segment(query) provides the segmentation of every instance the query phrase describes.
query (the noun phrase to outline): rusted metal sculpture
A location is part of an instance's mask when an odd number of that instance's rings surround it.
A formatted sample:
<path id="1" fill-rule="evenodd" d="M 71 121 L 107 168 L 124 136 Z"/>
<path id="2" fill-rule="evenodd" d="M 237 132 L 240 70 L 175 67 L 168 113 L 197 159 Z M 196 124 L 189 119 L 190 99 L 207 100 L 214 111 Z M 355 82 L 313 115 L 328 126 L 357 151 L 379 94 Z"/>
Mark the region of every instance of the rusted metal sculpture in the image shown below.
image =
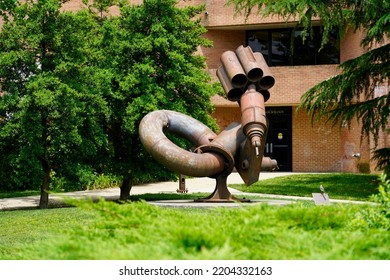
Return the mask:
<path id="1" fill-rule="evenodd" d="M 222 66 L 218 68 L 217 75 L 229 100 L 238 102 L 241 109 L 241 123 L 232 123 L 218 135 L 202 123 L 184 114 L 167 110 L 154 111 L 146 115 L 140 123 L 139 132 L 141 142 L 149 153 L 159 162 L 168 168 L 180 174 L 197 177 L 210 177 L 216 179 L 216 189 L 209 197 L 197 201 L 211 202 L 247 201 L 234 197 L 227 188 L 227 176 L 236 168 L 246 185 L 250 185 L 258 181 L 260 170 L 273 170 L 277 169 L 276 161 L 263 156 L 268 126 L 264 104 L 270 97 L 268 89 L 274 85 L 275 81 L 261 53 L 253 53 L 250 47 L 240 46 L 235 52 L 231 51 L 224 52 L 221 57 Z M 165 133 L 171 133 L 188 140 L 195 147 L 194 151 L 187 151 L 177 146 L 166 137 Z"/>

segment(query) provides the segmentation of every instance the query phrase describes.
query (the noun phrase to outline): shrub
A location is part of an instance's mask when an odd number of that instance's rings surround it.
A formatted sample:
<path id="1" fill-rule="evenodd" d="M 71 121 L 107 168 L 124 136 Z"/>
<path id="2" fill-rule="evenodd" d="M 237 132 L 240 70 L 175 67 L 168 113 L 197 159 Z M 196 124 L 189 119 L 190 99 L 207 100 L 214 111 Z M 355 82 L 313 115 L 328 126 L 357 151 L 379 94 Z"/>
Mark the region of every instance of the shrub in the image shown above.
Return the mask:
<path id="1" fill-rule="evenodd" d="M 88 189 L 102 189 L 111 188 L 120 187 L 121 182 L 122 178 L 120 176 L 116 176 L 111 174 L 105 174 L 103 173 L 97 176 L 96 176 L 92 183 L 91 182 L 88 186 Z"/>
<path id="2" fill-rule="evenodd" d="M 377 205 L 371 206 L 357 213 L 356 217 L 352 221 L 353 227 L 361 227 L 376 228 L 381 229 L 390 230 L 390 181 L 384 172 L 380 177 L 380 183 L 378 188 L 379 192 L 378 194 L 372 196 L 373 201 L 377 203 Z"/>

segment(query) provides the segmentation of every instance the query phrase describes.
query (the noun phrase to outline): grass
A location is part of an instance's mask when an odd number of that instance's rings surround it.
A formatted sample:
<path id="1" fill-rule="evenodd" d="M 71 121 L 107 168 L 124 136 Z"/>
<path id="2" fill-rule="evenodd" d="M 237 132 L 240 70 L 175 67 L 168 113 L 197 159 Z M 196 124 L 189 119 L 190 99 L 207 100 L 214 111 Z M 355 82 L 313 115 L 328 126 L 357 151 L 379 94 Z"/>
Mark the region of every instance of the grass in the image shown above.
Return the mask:
<path id="1" fill-rule="evenodd" d="M 248 187 L 244 185 L 231 185 L 229 186 L 245 192 L 254 193 L 274 194 L 281 195 L 296 196 L 311 197 L 312 193 L 316 193 L 320 192 L 319 187 L 322 184 L 330 198 L 336 199 L 355 200 L 365 201 L 369 200 L 372 195 L 378 193 L 378 175 L 370 174 L 328 173 L 330 174 L 294 174 L 260 181 Z"/>
<path id="2" fill-rule="evenodd" d="M 330 198 L 336 199 L 355 200 L 360 200 L 365 201 L 369 200 L 371 195 L 378 193 L 378 175 L 370 174 L 328 173 L 330 174 L 294 174 L 260 181 L 250 186 L 232 184 L 228 186 L 245 192 L 252 193 L 277 194 L 282 195 L 311 197 L 313 192 L 319 192 L 319 186 L 323 185 Z M 160 195 L 149 195 L 145 196 L 134 196 L 134 199 L 156 200 L 163 199 L 190 199 L 206 197 L 209 194 L 190 195 L 186 194 Z M 20 192 L 0 192 L 0 198 L 19 197 L 35 195 L 39 195 L 40 191 L 22 191 Z"/>
<path id="3" fill-rule="evenodd" d="M 84 259 L 261 259 L 277 260 L 282 259 L 345 259 L 349 260 L 362 259 L 390 259 L 390 231 L 377 219 L 380 209 L 372 205 L 338 205 L 316 206 L 310 202 L 301 202 L 281 207 L 270 206 L 266 204 L 252 205 L 236 208 L 194 209 L 162 208 L 148 204 L 143 200 L 176 199 L 192 199 L 206 196 L 208 194 L 147 194 L 133 197 L 134 202 L 122 204 L 111 202 L 71 201 L 73 205 L 78 207 L 41 210 L 0 211 L 0 259 L 51 259 L 55 260 Z M 332 198 L 367 200 L 373 193 L 378 193 L 377 176 L 373 175 L 341 174 L 304 174 L 276 178 L 259 182 L 250 187 L 241 186 L 232 186 L 246 191 L 289 195 L 310 196 L 312 192 L 318 192 L 321 183 Z"/>
<path id="4" fill-rule="evenodd" d="M 77 208 L 58 208 L 60 209 L 40 210 L 3 211 L 0 211 L 0 259 L 23 259 L 23 257 L 35 244 L 44 243 L 49 240 L 55 240 L 61 232 L 63 233 L 65 229 L 69 229 L 80 224 L 78 223 L 87 224 L 93 222 L 94 214 Z"/>
<path id="5" fill-rule="evenodd" d="M 0 199 L 7 198 L 18 197 L 22 197 L 31 196 L 40 195 L 40 191 L 36 190 L 26 190 L 24 191 L 3 192 L 0 192 Z"/>
<path id="6" fill-rule="evenodd" d="M 359 212 L 373 206 L 363 205 L 333 205 L 321 207 L 299 203 L 282 207 L 275 207 L 264 205 L 247 206 L 236 209 L 227 208 L 205 209 L 185 209 L 163 208 L 150 205 L 143 201 L 123 204 L 102 201 L 97 203 L 76 201 L 77 208 L 64 208 L 41 211 L 37 210 L 0 212 L 0 259 L 48 259 L 59 260 L 104 259 L 140 259 L 144 260 L 165 259 L 316 259 L 390 259 L 390 232 L 379 228 L 367 228 L 360 223 Z"/>

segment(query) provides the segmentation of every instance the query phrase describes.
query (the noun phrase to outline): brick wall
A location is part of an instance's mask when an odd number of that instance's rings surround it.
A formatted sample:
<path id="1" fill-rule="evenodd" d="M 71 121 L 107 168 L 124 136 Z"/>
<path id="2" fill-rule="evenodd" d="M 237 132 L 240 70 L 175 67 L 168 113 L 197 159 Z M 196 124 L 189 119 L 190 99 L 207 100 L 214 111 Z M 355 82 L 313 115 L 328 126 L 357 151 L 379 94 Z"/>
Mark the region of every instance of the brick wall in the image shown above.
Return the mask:
<path id="1" fill-rule="evenodd" d="M 275 85 L 270 90 L 271 98 L 267 101 L 267 105 L 292 105 L 299 104 L 301 96 L 308 90 L 322 81 L 338 73 L 337 65 L 313 65 L 309 66 L 276 67 L 270 68 L 275 79 Z"/>
<path id="2" fill-rule="evenodd" d="M 293 165 L 294 171 L 299 171 L 303 172 L 310 171 L 324 172 L 337 171 L 341 171 L 341 167 L 340 154 L 341 150 L 340 145 L 340 133 L 338 130 L 326 125 L 322 123 L 318 123 L 313 126 L 312 127 L 310 118 L 307 113 L 303 111 L 299 111 L 298 113 L 293 115 Z"/>
<path id="3" fill-rule="evenodd" d="M 308 90 L 317 84 L 326 79 L 337 74 L 339 72 L 336 65 L 315 65 L 311 66 L 276 67 L 270 68 L 275 80 L 275 85 L 270 90 L 270 98 L 265 105 L 271 106 L 270 105 L 278 106 L 285 105 L 296 105 L 300 104 L 301 96 Z M 232 106 L 232 102 L 226 100 L 222 100 L 222 97 L 215 97 L 212 101 L 216 101 L 215 106 Z M 216 69 L 209 69 L 209 73 L 213 76 L 213 81 L 218 81 L 216 74 Z M 218 60 L 214 56 L 211 60 Z M 218 59 L 219 66 L 221 64 Z"/>
<path id="4" fill-rule="evenodd" d="M 235 50 L 239 46 L 245 44 L 246 39 L 246 35 L 245 30 L 208 30 L 204 37 L 212 41 L 214 45 L 210 48 L 206 48 L 202 47 L 201 50 L 203 55 L 207 57 L 207 65 L 209 69 L 217 69 L 221 65 L 220 58 L 221 54 L 225 51 L 230 50 Z"/>
<path id="5" fill-rule="evenodd" d="M 230 124 L 230 123 L 235 122 L 241 122 L 241 114 L 240 109 L 237 104 L 237 102 L 232 102 L 230 103 L 235 104 L 231 107 L 216 107 L 214 112 L 213 112 L 212 116 L 217 122 L 217 123 L 221 130 L 222 130 Z"/>
<path id="6" fill-rule="evenodd" d="M 346 127 L 341 128 L 337 125 L 333 127 L 325 122 L 316 122 L 312 124 L 311 120 L 306 111 L 302 110 L 296 112 L 296 107 L 293 107 L 292 148 L 293 172 L 359 172 L 359 164 L 364 164 L 368 163 L 369 155 L 366 142 L 360 145 L 360 127 L 354 123 L 349 131 Z M 233 122 L 240 122 L 240 110 L 236 103 L 232 102 L 232 107 L 217 107 L 212 116 L 216 119 L 222 131 L 228 125 Z M 361 153 L 361 160 L 356 159 L 351 155 Z"/>
<path id="7" fill-rule="evenodd" d="M 364 53 L 364 49 L 360 46 L 360 43 L 363 37 L 363 33 L 356 33 L 351 30 L 346 33 L 345 37 L 341 40 L 340 45 L 340 61 L 343 62 L 347 60 L 355 58 L 359 56 Z"/>
<path id="8" fill-rule="evenodd" d="M 294 171 L 307 172 L 307 171 L 326 172 L 358 172 L 358 163 L 364 159 L 365 155 L 365 147 L 360 147 L 360 128 L 354 123 L 349 131 L 347 127 L 333 126 L 322 121 L 311 124 L 311 120 L 306 111 L 298 111 L 293 117 L 293 165 Z M 359 153 L 363 155 L 360 161 L 351 155 Z"/>
<path id="9" fill-rule="evenodd" d="M 276 24 L 280 26 L 284 26 L 288 25 L 284 19 L 278 16 L 270 17 L 266 18 L 262 18 L 256 14 L 257 9 L 253 9 L 253 13 L 246 19 L 244 15 L 240 14 L 235 15 L 234 11 L 233 6 L 226 6 L 226 0 L 206 0 L 202 1 L 199 1 L 205 3 L 206 7 L 207 15 L 205 14 L 201 23 L 209 29 L 226 27 L 230 29 L 234 29 L 241 26 L 245 26 L 250 28 L 254 28 L 259 25 Z"/>

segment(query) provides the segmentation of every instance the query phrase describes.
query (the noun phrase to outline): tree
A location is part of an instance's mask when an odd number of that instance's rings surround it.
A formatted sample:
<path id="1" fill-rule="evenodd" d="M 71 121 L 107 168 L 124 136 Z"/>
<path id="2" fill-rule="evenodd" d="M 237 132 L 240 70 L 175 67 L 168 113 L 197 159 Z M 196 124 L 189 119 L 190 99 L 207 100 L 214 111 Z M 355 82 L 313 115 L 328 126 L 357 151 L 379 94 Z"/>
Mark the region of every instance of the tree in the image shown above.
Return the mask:
<path id="1" fill-rule="evenodd" d="M 126 4 L 122 7 L 120 16 L 107 16 L 108 7 L 118 1 L 100 0 L 88 3 L 87 8 L 76 13 L 60 12 L 61 0 L 28 0 L 14 5 L 0 6 L 5 23 L 0 33 L 0 126 L 0 152 L 3 156 L 0 161 L 0 184 L 9 188 L 40 185 L 41 191 L 40 207 L 47 208 L 49 185 L 53 175 L 70 180 L 78 180 L 86 174 L 104 172 L 123 176 L 121 199 L 127 199 L 135 177 L 144 181 L 147 175 L 151 180 L 172 178 L 173 174 L 157 164 L 143 149 L 138 136 L 138 125 L 144 114 L 157 109 L 170 109 L 186 113 L 216 129 L 215 121 L 208 115 L 212 109 L 210 97 L 216 93 L 216 87 L 210 83 L 210 76 L 205 72 L 205 58 L 194 54 L 199 45 L 211 45 L 201 37 L 206 31 L 194 17 L 202 10 L 198 7 L 176 8 L 174 0 L 148 0 L 138 7 Z"/>
<path id="2" fill-rule="evenodd" d="M 41 192 L 40 208 L 47 208 L 50 181 L 53 171 L 65 174 L 65 169 L 76 169 L 89 164 L 107 144 L 106 136 L 99 122 L 104 119 L 107 107 L 100 95 L 108 86 L 103 86 L 107 79 L 104 73 L 88 63 L 93 55 L 87 42 L 94 42 L 96 34 L 96 22 L 86 10 L 76 14 L 60 12 L 61 0 L 28 0 L 18 4 L 11 10 L 12 17 L 7 18 L 0 34 L 0 90 L 3 94 L 0 98 L 0 152 L 5 156 L 0 159 L 2 184 L 9 185 L 17 183 L 20 189 L 25 185 L 36 186 L 39 180 Z"/>
<path id="3" fill-rule="evenodd" d="M 138 127 L 142 117 L 151 111 L 159 109 L 169 109 L 185 113 L 215 128 L 215 123 L 209 115 L 212 109 L 210 98 L 216 91 L 216 87 L 210 83 L 210 76 L 206 73 L 204 56 L 194 55 L 199 45 L 209 46 L 210 42 L 201 37 L 206 31 L 199 21 L 192 19 L 204 8 L 196 7 L 176 8 L 176 0 L 146 0 L 140 5 L 124 5 L 118 18 L 114 17 L 104 23 L 104 37 L 101 48 L 105 54 L 105 59 L 101 61 L 102 68 L 109 69 L 112 79 L 112 94 L 106 95 L 106 99 L 112 113 L 106 126 L 112 148 L 112 152 L 110 156 L 110 172 L 123 177 L 120 199 L 124 200 L 128 199 L 134 178 L 139 178 L 149 174 L 156 179 L 172 178 L 173 174 L 167 171 L 153 160 L 142 147 L 138 134 Z"/>
<path id="4" fill-rule="evenodd" d="M 390 29 L 390 2 L 383 0 L 355 1 L 343 1 L 339 0 L 329 1 L 297 0 L 228 0 L 229 4 L 233 5 L 237 11 L 242 11 L 248 16 L 256 6 L 261 16 L 282 15 L 286 20 L 291 18 L 298 19 L 296 27 L 303 27 L 305 31 L 310 32 L 312 25 L 312 17 L 319 17 L 323 26 L 322 46 L 326 43 L 329 32 L 337 28 L 341 38 L 350 27 L 355 31 L 361 31 L 364 35 L 360 45 L 368 51 L 360 56 L 340 64 L 340 74 L 330 78 L 313 87 L 302 96 L 300 108 L 307 109 L 313 120 L 319 120 L 323 118 L 335 124 L 345 122 L 349 125 L 356 118 L 361 124 L 361 132 L 362 138 L 372 135 L 376 148 L 379 135 L 389 125 L 390 105 L 390 92 L 377 96 L 375 88 L 383 86 L 388 89 L 390 81 L 389 77 L 390 67 L 389 61 L 390 51 L 390 46 L 388 42 Z M 390 164 L 390 148 L 386 147 L 376 151 L 375 156 L 381 169 L 389 170 Z"/>
<path id="5" fill-rule="evenodd" d="M 12 12 L 15 8 L 18 3 L 18 1 L 12 0 L 0 0 L 0 19 L 2 18 L 6 20 L 8 20 L 11 15 L 12 17 Z"/>

